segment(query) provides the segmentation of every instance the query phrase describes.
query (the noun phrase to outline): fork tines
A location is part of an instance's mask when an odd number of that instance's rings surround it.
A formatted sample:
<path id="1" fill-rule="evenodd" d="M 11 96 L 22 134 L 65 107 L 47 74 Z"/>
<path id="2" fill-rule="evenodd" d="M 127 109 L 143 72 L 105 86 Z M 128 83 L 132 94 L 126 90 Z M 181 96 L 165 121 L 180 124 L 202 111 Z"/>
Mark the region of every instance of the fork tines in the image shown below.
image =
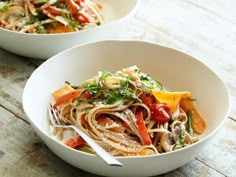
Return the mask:
<path id="1" fill-rule="evenodd" d="M 53 107 L 51 103 L 50 105 L 49 111 L 50 119 L 51 121 L 54 126 L 57 125 L 61 125 L 61 122 L 60 122 L 58 110 L 57 110 L 54 108 Z"/>

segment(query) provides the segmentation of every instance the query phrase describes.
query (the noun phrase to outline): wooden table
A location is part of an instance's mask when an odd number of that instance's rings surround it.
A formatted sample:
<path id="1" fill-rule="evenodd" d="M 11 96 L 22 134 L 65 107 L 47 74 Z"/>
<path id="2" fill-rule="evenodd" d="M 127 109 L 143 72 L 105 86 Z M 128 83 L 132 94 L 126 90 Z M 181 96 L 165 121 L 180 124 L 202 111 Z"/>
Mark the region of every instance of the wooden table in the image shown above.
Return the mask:
<path id="1" fill-rule="evenodd" d="M 140 39 L 154 42 L 179 49 L 196 57 L 203 61 L 212 69 L 225 81 L 230 91 L 232 100 L 232 105 L 230 113 L 223 127 L 213 141 L 193 160 L 184 166 L 166 174 L 160 175 L 165 177 L 180 176 L 199 177 L 209 176 L 211 177 L 236 176 L 236 60 L 236 0 L 230 0 L 140 0 L 137 10 L 134 15 L 125 20 L 126 28 L 122 29 L 118 37 L 122 39 Z M 31 59 L 17 56 L 0 48 L 0 176 L 5 177 L 37 177 L 41 176 L 46 177 L 53 176 L 57 177 L 96 176 L 73 167 L 60 159 L 50 151 L 35 133 L 28 122 L 22 107 L 22 94 L 25 83 L 35 69 L 45 61 Z"/>

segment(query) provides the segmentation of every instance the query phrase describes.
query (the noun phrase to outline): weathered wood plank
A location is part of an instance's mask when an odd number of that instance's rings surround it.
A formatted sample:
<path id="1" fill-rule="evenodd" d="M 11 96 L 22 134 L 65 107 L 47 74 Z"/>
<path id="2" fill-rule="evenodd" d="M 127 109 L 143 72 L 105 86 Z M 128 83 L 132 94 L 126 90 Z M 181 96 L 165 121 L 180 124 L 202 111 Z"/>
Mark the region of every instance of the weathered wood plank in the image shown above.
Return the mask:
<path id="1" fill-rule="evenodd" d="M 193 160 L 186 165 L 174 171 L 174 172 L 175 173 L 171 172 L 160 176 L 163 177 L 224 177 L 226 176 L 222 174 L 211 168 L 203 163 L 202 163 L 197 160 Z"/>
<path id="2" fill-rule="evenodd" d="M 27 80 L 35 69 L 37 67 L 28 62 L 21 57 L 11 54 L 6 51 L 2 49 L 0 49 L 0 54 L 1 52 L 0 59 L 0 105 L 14 113 L 17 116 L 23 119 L 27 120 L 26 116 L 23 111 L 22 104 L 22 95 L 24 86 Z"/>
<path id="3" fill-rule="evenodd" d="M 25 60 L 27 60 L 37 66 L 39 66 L 44 62 L 47 60 L 35 59 L 26 58 Z"/>
<path id="4" fill-rule="evenodd" d="M 232 177 L 236 176 L 236 171 L 234 168 L 236 164 L 236 76 L 236 12 L 234 8 L 236 1 L 232 0 L 217 0 L 213 2 L 209 0 L 177 0 L 173 1 L 159 0 L 141 0 L 138 8 L 133 17 L 126 19 L 125 26 L 116 38 L 125 39 L 134 39 L 151 41 L 179 49 L 198 58 L 219 74 L 222 79 L 226 82 L 230 90 L 232 97 L 232 109 L 230 113 L 231 119 L 227 119 L 222 129 L 212 142 L 193 160 L 184 166 L 174 171 L 158 176 L 161 177 L 167 177 L 178 176 L 183 177 L 190 176 L 197 177 L 201 176 L 204 177 L 227 176 Z M 43 176 L 47 177 L 52 176 L 65 177 L 69 176 L 73 177 L 78 176 L 96 176 L 72 167 L 60 159 L 51 152 L 37 136 L 29 124 L 21 120 L 27 120 L 22 108 L 22 94 L 24 86 L 31 73 L 44 61 L 29 59 L 14 55 L 0 49 L 0 137 L 0 168 L 1 176 L 5 177 L 20 176 Z"/>
<path id="5" fill-rule="evenodd" d="M 236 128 L 236 124 L 235 120 L 227 119 L 223 127 L 216 137 L 210 144 L 197 158 L 200 161 L 206 164 L 221 173 L 224 174 L 229 177 L 235 177 L 236 175 Z"/>
<path id="6" fill-rule="evenodd" d="M 223 0 L 225 1 L 219 0 L 214 0 L 214 2 L 211 1 L 213 0 L 183 0 L 186 1 L 188 3 L 190 3 L 195 6 L 199 8 L 201 8 L 223 19 L 232 23 L 236 24 L 236 13 L 235 9 L 236 5 L 236 1 L 228 0 Z"/>
<path id="7" fill-rule="evenodd" d="M 4 109 L 0 106 L 0 113 L 1 117 L 0 122 L 1 131 L 0 136 L 0 169 L 2 177 L 11 177 L 15 176 L 22 177 L 28 176 L 31 177 L 40 176 L 49 177 L 53 176 L 58 177 L 64 177 L 68 176 L 72 177 L 81 176 L 91 176 L 84 172 L 71 166 L 60 159 L 50 151 L 38 137 L 34 132 L 30 125 L 21 120 L 16 118 L 15 116 Z M 90 175 L 95 177 L 97 175 Z"/>

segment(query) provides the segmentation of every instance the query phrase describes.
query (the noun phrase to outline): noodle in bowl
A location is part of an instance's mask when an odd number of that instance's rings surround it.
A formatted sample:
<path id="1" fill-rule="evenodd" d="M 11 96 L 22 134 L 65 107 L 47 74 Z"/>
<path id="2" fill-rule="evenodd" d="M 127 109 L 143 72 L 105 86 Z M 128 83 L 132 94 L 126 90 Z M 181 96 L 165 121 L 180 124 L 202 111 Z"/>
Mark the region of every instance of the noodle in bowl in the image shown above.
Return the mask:
<path id="1" fill-rule="evenodd" d="M 33 127 L 37 133 L 52 151 L 65 161 L 83 170 L 100 175 L 107 176 L 152 176 L 168 172 L 177 168 L 187 163 L 203 150 L 222 125 L 229 112 L 229 95 L 228 90 L 223 81 L 210 69 L 205 64 L 194 58 L 177 50 L 151 43 L 136 41 L 102 41 L 72 48 L 56 55 L 45 62 L 32 74 L 25 87 L 23 95 L 23 103 L 24 109 Z M 142 71 L 149 74 L 152 78 L 161 82 L 168 90 L 181 91 L 189 91 L 196 100 L 196 109 L 200 112 L 206 123 L 206 128 L 202 134 L 198 136 L 199 140 L 191 145 L 170 152 L 154 154 L 145 156 L 116 156 L 124 165 L 121 167 L 109 166 L 101 159 L 95 155 L 73 149 L 65 145 L 52 134 L 48 122 L 47 108 L 52 98 L 52 93 L 63 85 L 67 80 L 71 83 L 82 83 L 86 80 L 93 77 L 99 71 L 107 71 L 114 72 L 133 65 L 137 65 Z M 72 135 L 65 135 L 67 139 Z M 222 102 L 218 102 L 219 98 Z"/>
<path id="2" fill-rule="evenodd" d="M 37 59 L 47 59 L 60 52 L 73 46 L 101 40 L 113 39 L 123 27 L 125 19 L 131 15 L 135 10 L 137 4 L 137 0 L 123 1 L 109 0 L 111 1 L 101 0 L 78 0 L 75 6 L 78 10 L 73 13 L 74 6 L 70 5 L 72 2 L 74 5 L 74 0 L 68 0 L 61 4 L 54 0 L 46 1 L 12 0 L 14 1 L 9 1 L 0 2 L 0 36 L 1 40 L 0 47 L 15 54 Z"/>

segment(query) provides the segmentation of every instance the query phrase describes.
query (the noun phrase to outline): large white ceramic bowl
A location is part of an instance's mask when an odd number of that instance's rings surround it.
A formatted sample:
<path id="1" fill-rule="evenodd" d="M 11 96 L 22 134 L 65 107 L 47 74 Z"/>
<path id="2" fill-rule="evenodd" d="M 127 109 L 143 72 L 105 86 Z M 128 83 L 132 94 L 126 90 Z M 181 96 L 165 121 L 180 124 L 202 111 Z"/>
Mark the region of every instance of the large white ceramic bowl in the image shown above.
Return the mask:
<path id="1" fill-rule="evenodd" d="M 0 47 L 6 50 L 19 55 L 39 59 L 47 59 L 55 54 L 71 47 L 77 45 L 88 43 L 100 40 L 114 39 L 119 34 L 120 30 L 123 26 L 124 20 L 134 12 L 137 4 L 138 0 L 95 0 L 100 3 L 103 7 L 101 12 L 104 19 L 104 24 L 100 26 L 86 30 L 77 32 L 66 33 L 54 34 L 37 34 L 21 33 L 8 30 L 0 28 Z"/>
<path id="2" fill-rule="evenodd" d="M 23 95 L 23 106 L 31 124 L 37 133 L 50 149 L 62 159 L 71 164 L 86 171 L 100 175 L 109 176 L 141 177 L 161 174 L 175 169 L 187 163 L 199 153 L 204 150 L 204 148 L 218 131 L 228 114 L 230 107 L 230 101 L 228 89 L 222 80 L 206 65 L 198 60 L 182 52 L 166 47 L 151 43 L 138 41 L 102 41 L 80 46 L 78 46 L 60 53 L 46 61 L 31 75 L 25 87 Z M 47 108 L 51 99 L 51 93 L 56 89 L 60 87 L 67 81 L 80 84 L 83 81 L 97 74 L 97 71 L 109 71 L 113 72 L 136 64 L 143 72 L 148 73 L 154 78 L 162 83 L 169 89 L 177 91 L 190 91 L 197 100 L 197 108 L 204 118 L 207 124 L 207 128 L 200 138 L 200 141 L 188 147 L 169 153 L 158 155 L 142 157 L 117 157 L 125 165 L 122 167 L 107 166 L 99 157 L 71 149 L 54 139 L 48 130 L 47 112 Z"/>

